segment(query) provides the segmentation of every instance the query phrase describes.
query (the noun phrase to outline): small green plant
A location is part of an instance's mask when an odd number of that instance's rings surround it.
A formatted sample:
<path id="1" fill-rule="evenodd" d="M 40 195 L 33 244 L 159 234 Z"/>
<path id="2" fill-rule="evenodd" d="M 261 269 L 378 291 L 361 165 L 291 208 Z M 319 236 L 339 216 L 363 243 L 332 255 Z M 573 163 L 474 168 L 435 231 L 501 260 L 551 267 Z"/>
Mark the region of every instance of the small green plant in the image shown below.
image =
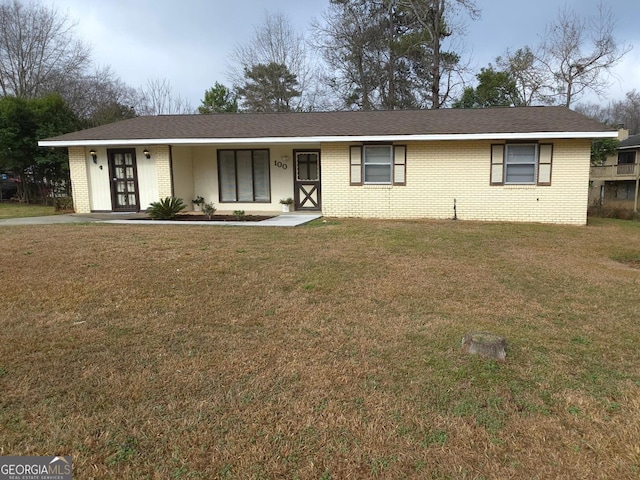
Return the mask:
<path id="1" fill-rule="evenodd" d="M 578 335 L 579 336 L 574 336 L 571 340 L 572 343 L 577 344 L 584 345 L 588 345 L 592 342 L 589 338 L 584 336 Z"/>
<path id="2" fill-rule="evenodd" d="M 208 203 L 204 203 L 202 207 L 202 210 L 203 214 L 207 216 L 210 221 L 213 215 L 214 215 L 216 210 L 217 210 L 212 201 Z"/>
<path id="3" fill-rule="evenodd" d="M 137 455 L 137 439 L 134 437 L 128 437 L 125 442 L 117 446 L 117 451 L 107 458 L 105 463 L 109 466 L 113 466 L 118 464 L 127 462 Z"/>
<path id="4" fill-rule="evenodd" d="M 292 205 L 294 201 L 293 200 L 290 196 L 289 198 L 283 199 L 282 199 L 278 202 L 283 205 Z"/>
<path id="5" fill-rule="evenodd" d="M 205 199 L 201 196 L 197 196 L 196 198 L 192 200 L 192 203 L 196 205 L 201 205 L 205 204 Z"/>
<path id="6" fill-rule="evenodd" d="M 442 446 L 447 442 L 448 436 L 447 432 L 443 430 L 433 430 L 428 432 L 421 444 L 423 448 L 425 448 L 431 445 L 437 445 Z"/>
<path id="7" fill-rule="evenodd" d="M 181 198 L 171 197 L 166 197 L 160 201 L 151 203 L 147 211 L 151 218 L 157 220 L 170 220 L 175 218 L 180 211 L 186 208 L 185 204 Z"/>
<path id="8" fill-rule="evenodd" d="M 246 216 L 244 215 L 246 215 L 244 210 L 236 210 L 233 212 L 234 218 L 235 216 L 237 220 L 240 220 Z"/>

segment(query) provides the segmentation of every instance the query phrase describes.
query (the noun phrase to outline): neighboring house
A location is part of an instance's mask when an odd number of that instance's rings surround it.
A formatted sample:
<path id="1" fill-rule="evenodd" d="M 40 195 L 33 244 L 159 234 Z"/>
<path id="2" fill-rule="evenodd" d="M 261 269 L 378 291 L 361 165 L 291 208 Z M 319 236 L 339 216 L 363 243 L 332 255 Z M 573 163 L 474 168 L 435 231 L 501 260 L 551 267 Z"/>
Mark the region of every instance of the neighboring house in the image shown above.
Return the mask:
<path id="1" fill-rule="evenodd" d="M 637 211 L 639 206 L 639 193 L 640 171 L 639 161 L 640 157 L 640 134 L 628 137 L 628 131 L 622 130 L 617 155 L 608 157 L 603 166 L 595 166 L 591 168 L 590 177 L 591 181 L 590 192 L 590 203 L 605 206 L 618 207 Z"/>
<path id="2" fill-rule="evenodd" d="M 293 197 L 295 211 L 320 211 L 326 216 L 384 218 L 456 218 L 470 220 L 586 224 L 591 139 L 616 137 L 618 132 L 564 107 L 523 107 L 513 108 L 248 114 L 229 114 L 140 117 L 43 140 L 40 147 L 68 147 L 74 203 L 77 212 L 112 212 L 145 210 L 151 202 L 167 196 L 181 197 L 187 203 L 198 195 L 215 204 L 220 211 L 244 210 L 254 212 L 277 211 L 282 198 Z"/>

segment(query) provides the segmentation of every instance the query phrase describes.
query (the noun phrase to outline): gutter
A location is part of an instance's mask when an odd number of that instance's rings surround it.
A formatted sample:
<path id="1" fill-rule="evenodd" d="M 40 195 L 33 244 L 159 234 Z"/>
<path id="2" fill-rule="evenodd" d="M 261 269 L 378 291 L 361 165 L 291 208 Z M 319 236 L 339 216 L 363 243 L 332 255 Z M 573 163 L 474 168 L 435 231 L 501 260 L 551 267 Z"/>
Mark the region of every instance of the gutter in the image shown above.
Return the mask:
<path id="1" fill-rule="evenodd" d="M 263 137 L 241 138 L 161 138 L 117 139 L 108 140 L 100 139 L 72 140 L 42 140 L 37 143 L 41 147 L 103 146 L 164 145 L 211 145 L 280 144 L 337 143 L 388 142 L 429 142 L 434 141 L 523 140 L 572 139 L 618 138 L 618 131 L 602 131 L 598 132 L 546 132 L 512 133 L 453 134 L 390 135 L 370 136 L 323 136 L 301 137 Z"/>

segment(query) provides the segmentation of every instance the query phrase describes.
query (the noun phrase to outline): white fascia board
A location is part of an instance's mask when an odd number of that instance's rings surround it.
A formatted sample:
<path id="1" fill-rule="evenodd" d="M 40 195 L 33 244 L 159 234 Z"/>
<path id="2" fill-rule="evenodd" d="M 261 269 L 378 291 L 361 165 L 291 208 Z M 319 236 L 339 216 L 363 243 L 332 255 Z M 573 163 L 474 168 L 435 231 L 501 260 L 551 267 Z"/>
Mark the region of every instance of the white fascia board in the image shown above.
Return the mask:
<path id="1" fill-rule="evenodd" d="M 603 138 L 617 138 L 619 132 L 549 132 L 513 133 L 454 134 L 396 135 L 368 136 L 327 136 L 305 137 L 267 137 L 245 138 L 181 138 L 118 140 L 111 140 L 39 141 L 38 145 L 42 147 L 100 146 L 124 146 L 183 145 L 270 144 L 335 143 L 369 142 L 462 141 L 487 140 L 527 140 L 550 139 L 580 139 Z"/>

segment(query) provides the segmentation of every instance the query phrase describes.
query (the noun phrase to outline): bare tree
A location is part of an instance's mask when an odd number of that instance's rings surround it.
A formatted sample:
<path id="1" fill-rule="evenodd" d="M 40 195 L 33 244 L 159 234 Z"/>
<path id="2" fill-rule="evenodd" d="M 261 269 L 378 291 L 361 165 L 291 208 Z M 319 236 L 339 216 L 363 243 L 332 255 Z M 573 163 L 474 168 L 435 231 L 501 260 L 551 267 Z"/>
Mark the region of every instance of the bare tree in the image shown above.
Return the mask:
<path id="1" fill-rule="evenodd" d="M 66 101 L 72 110 L 77 114 L 79 118 L 91 125 L 100 124 L 109 119 L 102 114 L 107 110 L 114 111 L 119 109 L 126 118 L 134 114 L 134 107 L 137 103 L 138 94 L 135 89 L 122 82 L 115 74 L 110 67 L 102 67 L 67 80 L 65 84 L 58 88 L 58 92 Z M 117 120 L 118 116 L 112 119 Z M 96 115 L 103 119 L 98 119 Z"/>
<path id="2" fill-rule="evenodd" d="M 612 124 L 612 121 L 610 113 L 610 108 L 606 106 L 592 102 L 582 102 L 575 105 L 572 109 L 579 113 L 605 124 Z"/>
<path id="3" fill-rule="evenodd" d="M 623 127 L 629 130 L 630 135 L 640 134 L 640 92 L 632 90 L 626 93 L 624 100 L 612 101 L 605 106 L 594 103 L 582 103 L 576 105 L 575 110 L 597 120 L 615 127 Z"/>
<path id="4" fill-rule="evenodd" d="M 630 134 L 640 134 L 640 92 L 634 90 L 627 92 L 624 100 L 611 102 L 608 108 L 610 114 L 611 122 L 615 125 L 622 125 L 629 130 Z"/>
<path id="5" fill-rule="evenodd" d="M 194 113 L 194 110 L 188 101 L 179 96 L 174 96 L 172 87 L 167 78 L 162 79 L 153 79 L 148 80 L 146 86 L 139 89 L 138 93 L 139 97 L 136 108 L 136 111 L 143 115 L 156 115 L 187 114 Z"/>
<path id="6" fill-rule="evenodd" d="M 387 75 L 386 62 L 384 52 L 388 45 L 385 41 L 385 27 L 380 19 L 384 12 L 384 4 L 367 1 L 340 1 L 332 0 L 328 9 L 323 16 L 323 22 L 314 22 L 316 48 L 321 52 L 329 67 L 323 79 L 339 97 L 340 101 L 336 108 L 355 108 L 366 110 L 377 108 L 383 103 L 382 86 Z"/>
<path id="7" fill-rule="evenodd" d="M 313 95 L 317 93 L 313 88 L 315 77 L 313 64 L 308 53 L 307 42 L 303 34 L 296 31 L 288 18 L 282 12 L 270 13 L 265 11 L 264 22 L 255 28 L 253 37 L 246 43 L 236 45 L 230 57 L 227 77 L 232 82 L 235 90 L 246 82 L 245 73 L 258 65 L 266 65 L 273 64 L 284 65 L 288 71 L 296 77 L 301 95 L 292 106 L 293 110 L 313 105 Z"/>
<path id="8" fill-rule="evenodd" d="M 547 104 L 553 102 L 553 99 L 545 95 L 545 85 L 549 84 L 547 72 L 543 65 L 539 60 L 537 54 L 532 51 L 530 47 L 526 46 L 519 49 L 514 52 L 508 49 L 503 56 L 497 57 L 496 62 L 497 66 L 503 71 L 509 72 L 516 84 L 520 101 L 523 106 L 530 106 L 539 103 Z"/>
<path id="9" fill-rule="evenodd" d="M 443 50 L 443 41 L 454 33 L 463 34 L 464 28 L 456 25 L 452 21 L 456 8 L 464 11 L 474 20 L 480 16 L 480 11 L 472 0 L 396 0 L 399 6 L 404 8 L 411 12 L 415 20 L 428 35 L 427 42 L 431 52 L 431 59 L 430 64 L 425 66 L 430 74 L 430 103 L 432 109 L 437 109 L 445 105 L 450 98 L 456 71 L 460 58 L 458 54 Z"/>
<path id="10" fill-rule="evenodd" d="M 631 48 L 617 42 L 614 37 L 615 21 L 610 8 L 600 3 L 596 16 L 582 17 L 573 11 L 566 8 L 560 10 L 557 20 L 547 27 L 541 47 L 540 61 L 545 67 L 552 81 L 549 87 L 559 103 L 569 107 L 580 95 L 589 90 L 600 96 L 605 93 L 609 85 L 608 73 Z"/>
<path id="11" fill-rule="evenodd" d="M 463 84 L 463 72 L 466 68 L 458 45 L 453 45 L 464 32 L 463 26 L 454 22 L 456 10 L 462 10 L 475 19 L 479 13 L 472 0 L 331 0 L 322 24 L 315 22 L 316 43 L 330 67 L 332 88 L 344 99 L 345 106 L 365 109 L 378 108 L 390 109 L 401 108 L 439 108 L 448 103 L 454 90 Z"/>
<path id="12" fill-rule="evenodd" d="M 24 4 L 17 0 L 0 4 L 0 88 L 3 95 L 13 95 L 26 98 L 33 98 L 57 90 L 65 84 L 67 79 L 81 75 L 90 60 L 90 48 L 73 36 L 76 24 L 53 8 L 43 6 L 38 3 Z"/>

